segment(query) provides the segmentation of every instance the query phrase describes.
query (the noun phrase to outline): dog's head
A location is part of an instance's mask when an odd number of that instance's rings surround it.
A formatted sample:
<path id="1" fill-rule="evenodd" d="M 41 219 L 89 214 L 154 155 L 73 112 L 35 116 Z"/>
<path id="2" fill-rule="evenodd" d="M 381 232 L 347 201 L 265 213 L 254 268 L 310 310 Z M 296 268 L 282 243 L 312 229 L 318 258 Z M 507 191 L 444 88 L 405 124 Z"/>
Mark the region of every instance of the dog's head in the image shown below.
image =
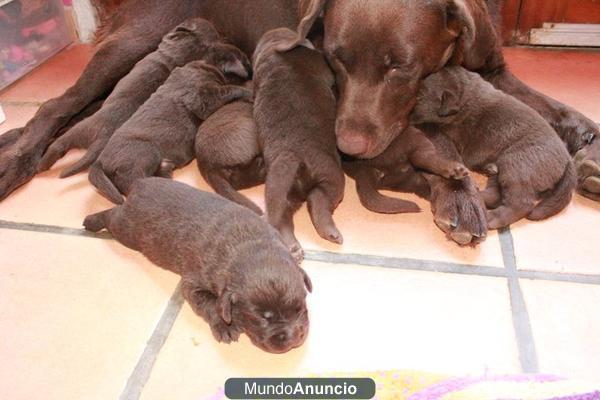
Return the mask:
<path id="1" fill-rule="evenodd" d="M 283 256 L 274 256 L 270 254 L 258 254 L 244 261 L 247 270 L 253 271 L 244 276 L 243 280 L 226 288 L 219 299 L 219 308 L 221 316 L 226 323 L 234 323 L 241 327 L 253 343 L 258 347 L 268 352 L 275 353 L 284 353 L 302 345 L 307 337 L 309 326 L 308 313 L 306 303 L 306 293 L 312 291 L 312 284 L 306 272 L 296 265 L 287 251 Z M 248 268 L 248 261 L 261 268 Z"/>
<path id="2" fill-rule="evenodd" d="M 235 46 L 222 42 L 218 42 L 208 48 L 208 52 L 204 59 L 207 63 L 214 65 L 226 76 L 230 74 L 246 80 L 250 78 L 252 73 L 252 67 L 250 61 L 244 52 Z"/>
<path id="3" fill-rule="evenodd" d="M 390 0 L 368 1 L 342 0 L 301 0 L 300 5 L 301 18 L 296 39 L 290 42 L 291 47 L 308 34 L 310 27 L 322 12 L 324 17 L 324 52 L 336 75 L 339 97 L 336 131 L 338 146 L 343 152 L 361 158 L 372 158 L 382 153 L 388 146 L 408 125 L 408 117 L 414 105 L 421 80 L 428 75 L 440 69 L 453 58 L 458 63 L 474 42 L 476 28 L 473 18 L 466 4 L 467 0 L 408 0 L 404 1 Z"/>
<path id="4" fill-rule="evenodd" d="M 314 47 L 310 41 L 304 37 L 300 38 L 297 32 L 295 32 L 287 28 L 278 28 L 266 32 L 259 41 L 256 47 L 253 57 L 253 64 L 257 69 L 264 60 L 269 58 L 273 54 L 293 50 L 295 47 L 302 46 L 306 47 L 310 49 L 314 49 Z"/>
<path id="5" fill-rule="evenodd" d="M 206 45 L 220 40 L 220 36 L 212 23 L 206 19 L 200 18 L 190 18 L 177 26 L 165 36 L 165 39 L 175 42 L 181 40 L 189 38 L 193 38 Z"/>
<path id="6" fill-rule="evenodd" d="M 427 77 L 422 83 L 417 98 L 417 102 L 411 114 L 410 122 L 415 125 L 427 123 L 440 124 L 452 123 L 461 113 L 460 112 L 466 100 L 465 90 L 468 90 L 469 81 L 472 79 L 482 79 L 463 69 L 462 67 L 455 66 L 445 68 Z"/>

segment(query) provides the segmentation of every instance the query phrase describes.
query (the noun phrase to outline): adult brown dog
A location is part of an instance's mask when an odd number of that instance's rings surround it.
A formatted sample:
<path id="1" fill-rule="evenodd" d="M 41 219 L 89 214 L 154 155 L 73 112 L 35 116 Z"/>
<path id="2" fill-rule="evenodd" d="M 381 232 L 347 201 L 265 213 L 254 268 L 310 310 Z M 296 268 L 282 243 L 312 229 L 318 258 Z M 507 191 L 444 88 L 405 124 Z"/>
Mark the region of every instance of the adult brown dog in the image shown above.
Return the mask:
<path id="1" fill-rule="evenodd" d="M 123 200 L 122 194 L 128 194 L 131 185 L 137 180 L 152 176 L 171 177 L 173 170 L 191 162 L 194 157 L 194 141 L 200 123 L 225 104 L 240 98 L 250 98 L 252 94 L 251 90 L 235 85 L 227 85 L 222 72 L 214 66 L 201 61 L 194 61 L 182 67 L 176 68 L 167 80 L 111 138 L 98 159 L 91 167 L 89 177 L 91 183 L 98 188 L 100 192 L 116 204 L 121 204 Z"/>
<path id="2" fill-rule="evenodd" d="M 84 157 L 75 164 L 62 172 L 61 177 L 71 176 L 89 167 L 98 157 L 115 131 L 129 119 L 137 110 L 167 79 L 174 68 L 184 66 L 192 61 L 202 59 L 210 64 L 215 65 L 226 74 L 232 73 L 246 80 L 249 76 L 250 67 L 248 58 L 236 47 L 226 44 L 210 22 L 201 18 L 195 18 L 184 21 L 163 38 L 157 50 L 138 62 L 129 74 L 121 79 L 103 105 L 101 110 L 72 128 L 69 132 L 58 139 L 48 148 L 37 170 L 43 171 L 50 168 L 55 162 L 73 148 L 87 148 L 88 150 Z"/>
<path id="3" fill-rule="evenodd" d="M 319 53 L 308 40 L 287 52 L 280 52 L 280 47 L 296 37 L 296 33 L 286 28 L 280 28 L 265 33 L 258 45 L 253 58 L 254 74 L 254 115 L 258 129 L 258 135 L 267 170 L 265 197 L 268 221 L 278 229 L 296 257 L 302 259 L 302 249 L 294 234 L 293 216 L 303 203 L 307 200 L 309 213 L 314 226 L 322 238 L 341 245 L 343 239 L 333 220 L 332 214 L 343 198 L 345 179 L 335 141 L 335 124 L 336 103 L 333 89 L 334 76 Z"/>
<path id="4" fill-rule="evenodd" d="M 571 109 L 526 87 L 506 70 L 499 43 L 484 0 L 378 1 L 332 0 L 326 8 L 324 0 L 127 0 L 101 32 L 102 44 L 76 84 L 63 95 L 44 104 L 28 124 L 21 138 L 0 153 L 0 198 L 4 198 L 16 188 L 31 179 L 45 150 L 60 127 L 92 101 L 108 91 L 145 55 L 155 49 L 165 33 L 189 17 L 201 16 L 211 21 L 231 42 L 250 54 L 264 32 L 279 27 L 295 28 L 300 20 L 300 41 L 324 9 L 325 51 L 335 69 L 341 96 L 338 123 L 339 145 L 347 151 L 362 156 L 380 153 L 399 131 L 406 119 L 418 87 L 413 81 L 442 66 L 446 57 L 480 72 L 503 90 L 518 97 L 545 117 L 574 151 L 599 131 L 586 117 Z M 447 223 L 451 218 L 441 209 L 467 210 L 458 216 L 458 224 L 452 232 L 463 234 L 476 233 L 481 222 L 474 218 L 477 200 L 464 192 L 451 191 L 432 199 L 438 222 Z M 600 143 L 583 149 L 580 160 L 580 185 L 585 194 L 600 199 L 600 168 Z M 441 194 L 446 190 L 447 182 L 440 181 L 438 187 L 431 189 Z M 498 9 L 498 0 L 488 0 L 491 9 Z M 388 117 L 391 108 L 395 116 L 398 109 L 402 111 L 397 119 Z M 366 116 L 361 106 L 374 110 L 374 114 Z M 339 54 L 343 61 L 352 61 L 347 67 L 340 61 Z M 389 100 L 398 104 L 386 105 Z"/>
<path id="5" fill-rule="evenodd" d="M 216 339 L 221 342 L 237 341 L 241 333 L 246 333 L 255 345 L 268 352 L 282 353 L 302 345 L 308 333 L 309 323 L 306 306 L 306 290 L 311 291 L 312 285 L 306 273 L 296 265 L 278 233 L 254 213 L 219 196 L 197 190 L 187 185 L 160 178 L 148 178 L 136 182 L 125 204 L 86 218 L 84 224 L 87 229 L 95 232 L 106 229 L 122 244 L 142 253 L 155 264 L 181 276 L 183 283 L 183 295 L 194 311 L 208 322 Z"/>
<path id="6" fill-rule="evenodd" d="M 492 164 L 497 167 L 497 171 L 488 182 L 488 187 L 483 193 L 486 204 L 491 210 L 488 214 L 489 229 L 501 229 L 525 217 L 534 220 L 546 219 L 560 212 L 570 203 L 576 183 L 575 169 L 566 149 L 547 122 L 532 109 L 515 98 L 496 89 L 478 75 L 459 67 L 447 67 L 425 79 L 419 93 L 417 105 L 411 115 L 411 122 L 435 134 L 446 135 L 454 142 L 464 161 L 470 169 L 480 172 L 485 172 L 486 167 Z"/>

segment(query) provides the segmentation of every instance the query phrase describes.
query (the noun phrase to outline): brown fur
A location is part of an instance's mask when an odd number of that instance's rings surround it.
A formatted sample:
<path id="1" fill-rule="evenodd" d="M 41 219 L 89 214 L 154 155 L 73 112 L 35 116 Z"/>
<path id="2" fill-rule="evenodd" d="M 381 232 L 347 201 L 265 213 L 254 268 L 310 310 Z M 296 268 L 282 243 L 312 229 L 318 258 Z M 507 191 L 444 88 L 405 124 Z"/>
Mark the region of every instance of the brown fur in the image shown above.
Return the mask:
<path id="1" fill-rule="evenodd" d="M 78 162 L 61 173 L 61 177 L 71 176 L 89 167 L 98 157 L 115 131 L 132 116 L 135 112 L 166 80 L 174 68 L 181 67 L 194 60 L 203 59 L 212 64 L 216 65 L 227 74 L 231 73 L 247 79 L 251 68 L 247 57 L 236 47 L 226 44 L 210 22 L 200 18 L 188 20 L 178 26 L 164 37 L 157 50 L 138 62 L 131 72 L 119 82 L 105 102 L 101 110 L 72 128 L 69 133 L 56 140 L 46 152 L 38 168 L 41 172 L 48 169 L 60 158 L 73 148 L 89 148 L 87 154 Z"/>
<path id="2" fill-rule="evenodd" d="M 312 221 L 320 236 L 335 243 L 342 243 L 343 239 L 333 221 L 332 215 L 343 197 L 345 181 L 335 143 L 335 99 L 333 91 L 334 77 L 318 51 L 301 45 L 286 52 L 279 52 L 277 48 L 295 33 L 287 29 L 279 29 L 267 32 L 259 44 L 253 58 L 254 64 L 255 102 L 254 113 L 259 133 L 259 139 L 267 169 L 266 190 L 265 195 L 268 221 L 279 230 L 294 253 L 301 257 L 302 250 L 294 234 L 293 215 L 304 201 L 308 201 L 308 206 Z"/>
<path id="3" fill-rule="evenodd" d="M 431 131 L 448 136 L 455 144 L 467 166 L 475 171 L 484 172 L 489 164 L 497 165 L 498 174 L 491 177 L 483 194 L 487 206 L 493 209 L 488 213 L 489 229 L 503 228 L 525 217 L 535 220 L 547 218 L 561 211 L 570 202 L 576 182 L 574 167 L 567 151 L 549 124 L 532 109 L 518 100 L 496 89 L 476 74 L 459 67 L 448 67 L 425 79 L 411 118 L 412 122 Z"/>
<path id="4" fill-rule="evenodd" d="M 194 311 L 208 322 L 216 339 L 221 342 L 237 341 L 241 333 L 246 333 L 255 345 L 268 352 L 282 353 L 302 345 L 308 332 L 309 324 L 305 300 L 306 289 L 311 290 L 310 278 L 295 263 L 278 233 L 255 214 L 244 208 L 215 195 L 197 190 L 187 185 L 160 178 L 149 178 L 136 181 L 126 202 L 121 206 L 87 217 L 84 223 L 86 229 L 97 232 L 105 228 L 123 245 L 140 252 L 157 265 L 181 276 L 183 281 L 183 295 Z"/>
<path id="5" fill-rule="evenodd" d="M 218 194 L 246 207 L 261 215 L 262 211 L 257 205 L 237 191 L 264 183 L 266 174 L 258 137 L 257 129 L 253 114 L 253 104 L 246 101 L 236 101 L 224 106 L 208 118 L 201 126 L 196 137 L 195 148 L 199 169 L 203 176 Z"/>
<path id="6" fill-rule="evenodd" d="M 141 178 L 152 176 L 170 177 L 173 170 L 189 163 L 194 157 L 194 142 L 196 133 L 200 123 L 225 104 L 237 99 L 251 97 L 251 91 L 239 86 L 227 85 L 221 71 L 203 61 L 193 61 L 185 66 L 175 69 L 167 80 L 133 116 L 114 134 L 98 159 L 93 165 L 90 172 L 90 180 L 100 191 L 112 201 L 118 204 L 123 202 L 122 194 L 127 194 L 132 183 Z"/>

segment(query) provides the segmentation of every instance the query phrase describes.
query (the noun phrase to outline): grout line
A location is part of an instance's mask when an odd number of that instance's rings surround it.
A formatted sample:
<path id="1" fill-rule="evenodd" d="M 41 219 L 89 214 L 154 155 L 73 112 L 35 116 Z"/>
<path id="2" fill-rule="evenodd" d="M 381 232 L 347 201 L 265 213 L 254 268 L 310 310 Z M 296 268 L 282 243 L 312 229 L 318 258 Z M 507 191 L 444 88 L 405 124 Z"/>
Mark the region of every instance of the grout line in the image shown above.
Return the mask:
<path id="1" fill-rule="evenodd" d="M 520 362 L 523 373 L 539 373 L 537 353 L 530 320 L 522 290 L 520 286 L 518 272 L 514 250 L 514 243 L 512 235 L 508 227 L 499 233 L 502 254 L 507 274 L 512 316 L 518 349 Z"/>
<path id="2" fill-rule="evenodd" d="M 306 261 L 325 262 L 336 264 L 353 264 L 367 266 L 418 271 L 448 273 L 494 277 L 508 277 L 504 268 L 436 261 L 357 254 L 307 250 L 305 257 Z M 113 240 L 111 234 L 105 231 L 98 233 L 89 232 L 83 229 L 28 223 L 23 223 L 0 220 L 0 229 L 23 231 L 64 235 L 107 240 Z M 516 272 L 519 278 L 560 282 L 600 285 L 600 275 L 593 275 L 553 272 L 521 270 Z"/>
<path id="3" fill-rule="evenodd" d="M 493 267 L 446 262 L 405 258 L 345 253 L 338 253 L 318 251 L 305 251 L 305 260 L 310 261 L 325 262 L 335 264 L 349 264 L 407 270 L 449 273 L 469 275 L 476 275 L 494 277 L 506 277 L 506 273 L 504 269 L 499 267 Z"/>
<path id="4" fill-rule="evenodd" d="M 1 104 L 5 106 L 11 106 L 15 107 L 22 106 L 35 106 L 39 107 L 40 106 L 45 102 L 41 101 L 0 101 Z"/>
<path id="5" fill-rule="evenodd" d="M 145 348 L 126 384 L 118 400 L 138 400 L 145 386 L 149 379 L 159 353 L 165 343 L 168 336 L 183 305 L 183 299 L 181 291 L 181 280 L 168 302 L 166 307 Z"/>

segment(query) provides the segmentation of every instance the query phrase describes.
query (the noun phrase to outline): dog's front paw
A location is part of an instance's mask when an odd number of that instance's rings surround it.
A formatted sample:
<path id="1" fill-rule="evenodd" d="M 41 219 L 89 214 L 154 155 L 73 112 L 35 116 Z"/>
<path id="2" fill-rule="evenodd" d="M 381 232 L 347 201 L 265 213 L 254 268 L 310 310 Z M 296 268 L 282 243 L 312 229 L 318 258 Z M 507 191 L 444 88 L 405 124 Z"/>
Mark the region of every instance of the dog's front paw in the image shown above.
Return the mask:
<path id="1" fill-rule="evenodd" d="M 17 142 L 3 148 L 0 154 L 0 201 L 5 198 L 16 189 L 26 183 L 34 177 L 39 159 L 39 154 L 34 150 L 24 150 L 20 148 Z"/>
<path id="2" fill-rule="evenodd" d="M 435 192 L 432 197 L 432 208 L 435 223 L 441 230 L 445 232 L 450 239 L 462 246 L 476 245 L 485 240 L 487 236 L 487 223 L 485 206 L 473 182 L 469 178 L 459 182 L 455 181 L 450 184 L 440 186 L 434 189 Z"/>
<path id="3" fill-rule="evenodd" d="M 590 145 L 578 152 L 575 158 L 575 162 L 577 169 L 579 178 L 578 183 L 578 192 L 584 196 L 596 201 L 600 201 L 600 138 L 596 138 Z"/>
<path id="4" fill-rule="evenodd" d="M 218 342 L 228 344 L 238 341 L 240 336 L 243 332 L 238 326 L 234 323 L 228 325 L 222 319 L 218 319 L 211 322 L 210 325 L 211 330 L 214 337 Z"/>

